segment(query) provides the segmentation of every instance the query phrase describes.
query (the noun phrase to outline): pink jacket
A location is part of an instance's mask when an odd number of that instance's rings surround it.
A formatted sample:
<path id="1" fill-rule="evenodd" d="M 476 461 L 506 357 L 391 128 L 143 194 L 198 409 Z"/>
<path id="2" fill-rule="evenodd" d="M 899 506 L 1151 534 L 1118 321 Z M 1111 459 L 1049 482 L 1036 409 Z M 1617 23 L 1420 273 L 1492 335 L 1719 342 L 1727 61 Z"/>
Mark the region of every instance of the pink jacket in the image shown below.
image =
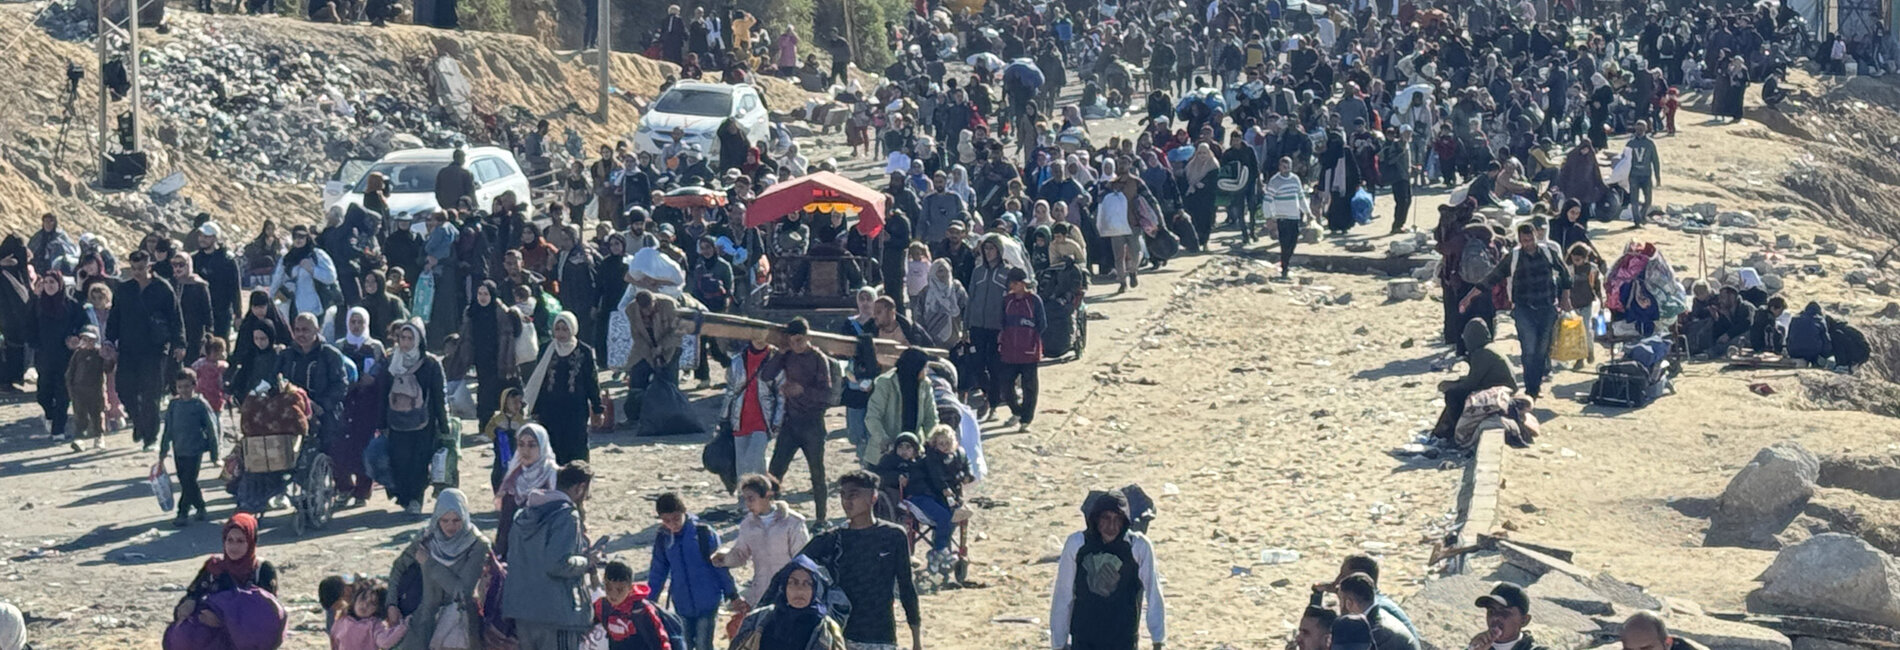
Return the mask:
<path id="1" fill-rule="evenodd" d="M 389 650 L 401 641 L 407 630 L 407 619 L 392 628 L 383 618 L 364 618 L 360 619 L 350 615 L 346 615 L 337 619 L 330 630 L 331 650 Z"/>
<path id="2" fill-rule="evenodd" d="M 749 560 L 753 567 L 752 578 L 743 595 L 747 603 L 758 606 L 773 577 L 806 545 L 810 538 L 805 517 L 791 510 L 785 502 L 779 501 L 774 504 L 773 520 L 769 524 L 756 514 L 749 514 L 742 520 L 736 536 L 729 546 L 722 550 L 725 554 L 722 566 L 729 568 L 744 566 Z"/>

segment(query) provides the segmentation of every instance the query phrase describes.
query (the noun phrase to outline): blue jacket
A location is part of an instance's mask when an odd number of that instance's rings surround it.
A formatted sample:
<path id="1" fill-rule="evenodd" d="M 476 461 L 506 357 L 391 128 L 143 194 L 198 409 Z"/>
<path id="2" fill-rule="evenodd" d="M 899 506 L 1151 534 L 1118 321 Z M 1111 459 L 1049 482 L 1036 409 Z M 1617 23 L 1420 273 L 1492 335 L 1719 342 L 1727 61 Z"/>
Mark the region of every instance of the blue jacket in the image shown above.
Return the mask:
<path id="1" fill-rule="evenodd" d="M 650 593 L 656 598 L 671 577 L 673 583 L 672 602 L 674 611 L 682 618 L 698 618 L 715 614 L 724 600 L 737 597 L 738 591 L 729 569 L 713 565 L 707 558 L 720 547 L 720 538 L 712 528 L 697 521 L 696 517 L 689 515 L 679 534 L 671 533 L 663 527 L 659 529 L 653 546 L 648 581 Z"/>

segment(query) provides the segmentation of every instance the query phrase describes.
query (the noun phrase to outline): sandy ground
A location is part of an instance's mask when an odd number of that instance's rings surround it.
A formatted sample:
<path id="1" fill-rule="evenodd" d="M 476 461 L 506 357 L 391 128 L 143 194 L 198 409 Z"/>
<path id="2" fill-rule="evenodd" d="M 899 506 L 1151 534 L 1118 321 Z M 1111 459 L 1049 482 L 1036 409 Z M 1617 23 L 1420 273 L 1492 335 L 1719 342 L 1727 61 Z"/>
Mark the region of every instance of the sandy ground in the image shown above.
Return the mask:
<path id="1" fill-rule="evenodd" d="M 1427 556 L 1452 507 L 1460 465 L 1393 454 L 1434 417 L 1439 406 L 1432 385 L 1452 372 L 1430 370 L 1446 348 L 1433 345 L 1440 305 L 1432 300 L 1385 303 L 1382 276 L 1303 271 L 1294 283 L 1263 282 L 1271 268 L 1246 258 L 1220 255 L 1179 259 L 1125 295 L 1096 286 L 1090 347 L 1080 360 L 1043 367 L 1042 411 L 1030 433 L 990 430 L 984 440 L 992 477 L 972 490 L 999 504 L 978 514 L 971 537 L 972 576 L 982 587 L 924 597 L 926 644 L 946 648 L 1034 647 L 1046 642 L 1047 597 L 1061 540 L 1079 526 L 1079 501 L 1088 489 L 1137 483 L 1158 500 L 1159 517 L 1150 529 L 1167 582 L 1172 647 L 1275 647 L 1289 636 L 1311 581 L 1330 577 L 1340 556 L 1365 549 L 1387 557 L 1385 590 L 1404 596 L 1425 576 Z M 1698 365 L 1680 382 L 1678 394 L 1637 412 L 1608 412 L 1576 403 L 1590 376 L 1562 371 L 1540 413 L 1549 423 L 1537 449 L 1510 455 L 1503 518 L 1522 538 L 1577 550 L 1580 564 L 1714 607 L 1734 607 L 1769 554 L 1694 548 L 1702 525 L 1667 508 L 1669 496 L 1711 496 L 1760 445 L 1794 436 L 1817 451 L 1881 449 L 1893 443 L 1894 422 L 1863 414 L 1796 410 L 1788 373 L 1723 373 Z M 48 648 L 154 648 L 178 589 L 217 543 L 213 524 L 173 531 L 142 485 L 150 456 L 136 452 L 121 432 L 107 451 L 73 454 L 37 438 L 36 406 L 18 398 L 1 406 L 0 488 L 14 521 L 0 531 L 0 595 L 35 616 L 34 642 Z M 594 455 L 601 477 L 589 510 L 593 529 L 613 537 L 609 549 L 642 566 L 655 528 L 649 500 L 662 491 L 678 490 L 693 509 L 734 508 L 711 475 L 698 471 L 699 438 L 642 439 L 618 434 L 596 436 Z M 381 573 L 421 524 L 378 498 L 368 508 L 345 512 L 327 529 L 295 538 L 279 518 L 266 519 L 262 553 L 282 569 L 284 594 L 294 611 L 290 648 L 324 648 L 313 600 L 317 579 L 338 572 Z M 1727 165 L 1773 166 L 1788 149 L 1743 148 L 1746 128 L 1691 125 L 1684 135 L 1659 141 L 1671 170 L 1657 201 L 1712 201 L 1761 209 L 1703 174 L 1746 180 Z M 1790 280 L 1790 289 L 1877 307 L 1883 300 L 1841 284 L 1835 279 Z M 1698 264 L 1695 239 L 1653 227 L 1640 234 L 1661 241 L 1686 274 Z M 470 448 L 462 483 L 481 501 L 488 454 Z M 877 163 L 841 155 L 832 136 L 814 148 L 861 173 Z M 833 474 L 850 464 L 850 447 L 837 436 L 827 450 Z M 1764 228 L 1806 234 L 1830 231 L 1813 222 L 1778 222 Z M 1263 565 L 1262 549 L 1297 550 L 1292 564 Z M 1754 397 L 1744 385 L 1760 379 L 1783 389 L 1778 397 Z M 214 515 L 231 512 L 227 495 L 208 482 Z M 1596 235 L 1612 247 L 1632 235 L 1619 224 Z M 1413 220 L 1431 222 L 1433 198 L 1421 197 Z M 1097 129 L 1101 138 L 1128 127 L 1124 119 Z M 799 462 L 785 484 L 807 484 Z M 809 497 L 795 492 L 793 504 L 809 513 Z M 477 515 L 477 525 L 492 530 L 493 514 Z M 1829 258 L 1818 262 L 1841 269 L 1851 260 Z"/>

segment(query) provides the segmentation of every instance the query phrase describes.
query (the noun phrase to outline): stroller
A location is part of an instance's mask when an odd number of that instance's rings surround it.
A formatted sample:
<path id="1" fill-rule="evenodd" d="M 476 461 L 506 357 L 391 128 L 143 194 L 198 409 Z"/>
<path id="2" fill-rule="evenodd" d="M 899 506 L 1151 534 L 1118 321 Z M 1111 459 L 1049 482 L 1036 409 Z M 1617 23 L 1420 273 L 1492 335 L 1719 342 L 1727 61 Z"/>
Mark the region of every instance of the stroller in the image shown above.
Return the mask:
<path id="1" fill-rule="evenodd" d="M 304 390 L 280 378 L 265 391 L 247 396 L 240 408 L 240 428 L 242 435 L 237 446 L 225 460 L 226 473 L 230 476 L 228 485 L 241 510 L 260 514 L 268 509 L 270 501 L 285 496 L 293 510 L 291 525 L 294 534 L 301 536 L 306 529 L 322 529 L 331 521 L 337 492 L 332 472 L 332 459 L 323 451 L 322 432 L 311 425 L 311 404 Z"/>
<path id="2" fill-rule="evenodd" d="M 1073 352 L 1078 360 L 1087 344 L 1087 310 L 1084 298 L 1087 280 L 1083 272 L 1074 261 L 1065 261 L 1040 271 L 1036 279 L 1038 292 L 1044 303 L 1048 319 L 1047 327 L 1042 334 L 1044 358 L 1058 358 Z"/>

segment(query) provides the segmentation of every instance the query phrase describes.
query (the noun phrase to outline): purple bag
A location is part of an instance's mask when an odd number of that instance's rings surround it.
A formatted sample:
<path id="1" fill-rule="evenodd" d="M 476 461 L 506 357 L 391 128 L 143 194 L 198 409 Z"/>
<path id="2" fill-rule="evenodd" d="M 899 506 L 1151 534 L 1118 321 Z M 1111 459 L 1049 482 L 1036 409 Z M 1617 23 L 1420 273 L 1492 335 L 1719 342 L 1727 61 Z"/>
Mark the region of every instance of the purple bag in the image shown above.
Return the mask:
<path id="1" fill-rule="evenodd" d="M 197 611 L 166 629 L 163 641 L 164 650 L 275 650 L 283 644 L 287 627 L 287 615 L 275 596 L 261 588 L 250 587 L 217 592 L 204 597 L 198 604 L 198 611 L 212 610 L 223 624 L 215 629 L 199 622 Z"/>

